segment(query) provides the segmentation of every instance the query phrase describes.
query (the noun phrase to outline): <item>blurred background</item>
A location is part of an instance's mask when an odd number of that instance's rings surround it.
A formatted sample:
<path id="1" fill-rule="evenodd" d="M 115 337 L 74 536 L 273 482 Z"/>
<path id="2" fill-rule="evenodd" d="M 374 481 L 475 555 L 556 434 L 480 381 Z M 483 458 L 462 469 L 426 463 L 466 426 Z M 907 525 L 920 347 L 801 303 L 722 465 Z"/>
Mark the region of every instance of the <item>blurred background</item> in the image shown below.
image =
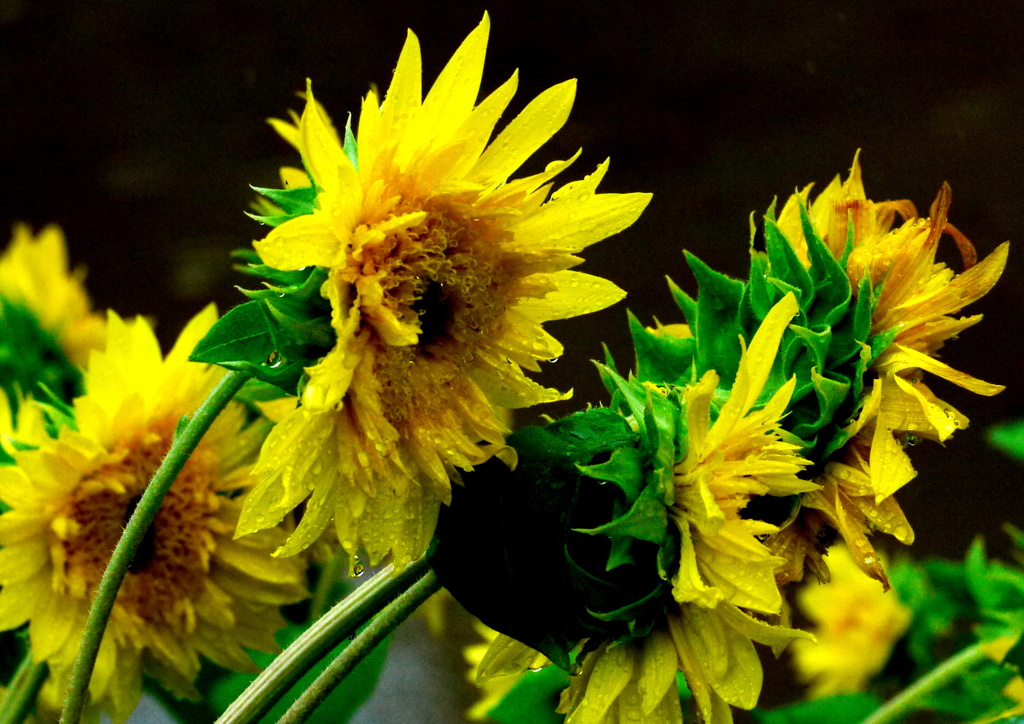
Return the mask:
<path id="1" fill-rule="evenodd" d="M 1001 241 L 1024 239 L 1024 3 L 966 3 L 949 0 L 834 2 L 554 2 L 374 3 L 0 0 L 0 230 L 19 220 L 64 227 L 74 262 L 88 266 L 88 286 L 98 307 L 155 316 L 163 341 L 173 340 L 184 321 L 213 299 L 223 311 L 242 301 L 228 252 L 263 236 L 266 230 L 243 215 L 254 195 L 247 185 L 276 186 L 278 167 L 298 160 L 263 120 L 302 107 L 296 94 L 311 77 L 319 99 L 340 124 L 372 84 L 386 89 L 408 26 L 422 39 L 426 88 L 458 44 L 489 9 L 493 26 L 483 90 L 487 94 L 519 67 L 521 89 L 506 119 L 546 87 L 570 77 L 580 79 L 576 105 L 570 122 L 526 167 L 530 173 L 583 147 L 583 155 L 562 181 L 581 177 L 608 156 L 613 160 L 603 191 L 653 191 L 651 207 L 631 229 L 588 250 L 582 270 L 610 278 L 629 292 L 625 305 L 549 327 L 568 352 L 538 378 L 546 385 L 575 390 L 574 400 L 539 410 L 556 417 L 605 398 L 589 360 L 600 356 L 605 341 L 624 367 L 631 358 L 625 307 L 644 320 L 682 321 L 664 285 L 664 275 L 695 291 L 680 250 L 689 249 L 715 268 L 740 277 L 747 272 L 748 215 L 813 180 L 822 188 L 836 173 L 846 174 L 859 147 L 869 197 L 878 200 L 909 198 L 925 214 L 943 180 L 953 186 L 952 220 L 985 256 Z M 1015 246 L 1001 284 L 967 313 L 984 312 L 986 320 L 943 351 L 947 364 L 1010 389 L 994 399 L 980 398 L 937 380 L 933 388 L 973 421 L 943 451 L 924 443 L 911 452 L 920 476 L 898 496 L 917 532 L 914 555 L 961 557 L 974 535 L 984 534 L 996 554 L 1005 549 L 1000 526 L 1005 519 L 1024 525 L 1024 470 L 986 445 L 986 427 L 1024 414 L 1024 254 Z M 394 671 L 379 713 L 364 722 L 397 718 L 389 702 L 407 687 L 415 710 L 402 721 L 455 721 L 473 693 L 463 688 L 458 646 L 473 636 L 458 626 L 442 650 L 420 628 L 408 634 L 411 671 Z M 782 667 L 770 667 L 765 703 L 794 698 Z M 943 259 L 958 267 L 955 246 L 949 240 Z M 429 676 L 442 676 L 430 691 L 422 683 Z"/>

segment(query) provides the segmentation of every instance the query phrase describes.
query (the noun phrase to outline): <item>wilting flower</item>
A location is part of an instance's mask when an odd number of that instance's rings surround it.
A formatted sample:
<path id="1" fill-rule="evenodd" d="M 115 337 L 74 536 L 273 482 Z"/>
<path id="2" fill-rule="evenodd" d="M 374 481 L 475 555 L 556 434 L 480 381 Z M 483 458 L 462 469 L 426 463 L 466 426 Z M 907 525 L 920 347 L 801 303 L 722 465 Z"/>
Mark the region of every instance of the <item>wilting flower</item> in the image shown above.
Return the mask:
<path id="1" fill-rule="evenodd" d="M 627 488 L 632 486 L 629 470 L 645 471 L 647 486 L 628 512 L 609 524 L 579 532 L 608 534 L 616 557 L 616 539 L 630 537 L 651 543 L 659 539 L 650 528 L 660 522 L 678 529 L 675 569 L 661 574 L 670 577 L 672 587 L 616 611 L 604 613 L 595 600 L 587 602 L 587 610 L 604 622 L 645 608 L 661 612 L 646 624 L 641 617 L 627 625 L 629 633 L 615 638 L 583 640 L 578 671 L 563 696 L 559 710 L 568 714 L 567 724 L 601 724 L 622 721 L 642 721 L 674 724 L 683 721 L 675 675 L 682 670 L 704 720 L 713 724 L 732 721 L 730 705 L 750 709 L 757 703 L 763 675 L 753 641 L 780 648 L 806 633 L 777 625 L 784 617 L 784 605 L 773 573 L 782 560 L 772 555 L 761 539 L 780 530 L 773 524 L 740 516 L 754 496 L 792 496 L 818 487 L 797 476 L 809 463 L 779 426 L 794 388 L 793 379 L 780 386 L 768 399 L 759 402 L 775 360 L 782 335 L 799 308 L 793 294 L 788 294 L 769 312 L 741 357 L 732 390 L 719 390 L 717 373 L 711 370 L 675 398 L 673 390 L 634 380 L 628 382 L 607 371 L 631 406 L 640 404 L 639 389 L 647 391 L 647 406 L 636 408 L 632 420 L 642 435 L 657 441 L 654 454 L 627 462 L 633 454 L 615 453 L 606 464 L 579 468 L 586 473 Z M 535 664 L 536 651 L 501 635 L 480 667 L 485 678 Z M 609 557 L 608 572 L 643 550 L 634 546 L 620 559 Z M 586 589 L 599 592 L 612 588 L 608 585 L 585 584 Z M 574 575 L 589 581 L 595 575 L 579 570 Z M 658 506 L 668 506 L 668 516 L 658 515 Z M 676 399 L 675 416 L 666 414 Z"/>
<path id="2" fill-rule="evenodd" d="M 298 148 L 316 193 L 313 212 L 285 220 L 255 247 L 265 265 L 283 271 L 317 266 L 329 272 L 320 292 L 330 301 L 336 342 L 330 352 L 307 371 L 299 407 L 277 425 L 264 446 L 256 472 L 263 480 L 246 501 L 238 532 L 242 535 L 272 526 L 308 497 L 301 523 L 279 555 L 292 554 L 311 544 L 334 518 L 341 543 L 353 555 L 362 546 L 373 563 L 392 551 L 398 565 L 422 553 L 433 532 L 440 504 L 450 501 L 450 478 L 488 459 L 488 450 L 479 443 L 501 444 L 508 432 L 499 411 L 566 397 L 525 377 L 523 369 L 538 371 L 537 361 L 558 358 L 563 347 L 542 329 L 541 322 L 597 311 L 621 299 L 624 293 L 607 280 L 568 270 L 580 262 L 576 252 L 632 224 L 649 201 L 649 194 L 595 194 L 608 166 L 549 195 L 550 181 L 574 160 L 551 163 L 544 172 L 514 181 L 507 179 L 564 124 L 574 97 L 575 81 L 568 81 L 543 92 L 489 144 L 491 132 L 516 90 L 516 75 L 476 105 L 490 23 L 486 19 L 467 37 L 423 100 L 419 43 L 410 31 L 384 102 L 372 91 L 364 99 L 356 133 L 342 142 L 308 90 L 306 108 L 296 126 L 277 125 Z"/>
<path id="3" fill-rule="evenodd" d="M 816 233 L 845 267 L 855 297 L 871 294 L 870 334 L 876 347 L 864 350 L 868 373 L 874 378 L 861 403 L 859 414 L 846 428 L 850 438 L 817 479 L 822 489 L 803 496 L 803 506 L 817 510 L 824 522 L 841 532 L 861 570 L 888 585 L 887 577 L 867 536 L 877 529 L 910 544 L 914 533 L 892 495 L 916 475 L 904 446 L 917 437 L 943 442 L 957 429 L 966 427 L 968 418 L 934 395 L 922 379 L 928 372 L 981 395 L 995 395 L 1005 387 L 978 380 L 939 361 L 937 354 L 947 340 L 980 321 L 983 316 L 954 317 L 963 307 L 983 297 L 999 279 L 1006 262 L 1008 243 L 1003 244 L 979 264 L 972 243 L 947 220 L 951 197 L 948 185 L 944 185 L 932 206 L 929 218 L 919 218 L 910 201 L 874 203 L 866 198 L 857 158 L 845 184 L 837 179 L 807 208 L 810 185 L 790 198 L 779 216 L 778 227 L 808 266 L 806 233 Z M 795 568 L 784 576 L 799 580 L 804 558 L 821 561 L 818 546 L 804 536 L 799 525 L 771 544 L 776 552 L 788 551 Z M 966 271 L 957 274 L 935 259 L 941 235 L 950 234 L 960 249 Z M 896 215 L 902 216 L 904 223 L 893 229 Z"/>
<path id="4" fill-rule="evenodd" d="M 70 271 L 63 234 L 58 226 L 46 226 L 35 238 L 27 225 L 15 224 L 11 244 L 0 257 L 0 313 L 4 329 L 4 338 L 0 344 L 0 384 L 14 400 L 20 393 L 35 393 L 37 384 L 42 383 L 53 393 L 68 400 L 79 392 L 80 374 L 76 368 L 85 365 L 91 350 L 101 348 L 104 340 L 104 322 L 102 316 L 94 313 L 83 285 L 84 269 Z"/>
<path id="5" fill-rule="evenodd" d="M 110 312 L 105 352 L 93 352 L 85 378 L 86 394 L 73 402 L 74 424 L 62 427 L 56 439 L 44 434 L 42 406 L 30 400 L 21 406 L 16 434 L 20 444 L 12 466 L 0 467 L 0 498 L 10 509 L 0 516 L 0 629 L 12 629 L 27 623 L 33 657 L 50 665 L 50 678 L 42 693 L 42 702 L 57 708 L 66 687 L 91 600 L 123 527 L 168 449 L 180 417 L 193 412 L 223 375 L 223 370 L 186 361 L 190 350 L 216 320 L 216 311 L 210 306 L 188 324 L 165 360 L 146 320 L 126 323 Z M 255 481 L 248 475 L 266 430 L 260 423 L 245 427 L 245 408 L 233 402 L 213 424 L 176 480 L 135 557 L 115 603 L 90 686 L 91 698 L 117 722 L 127 719 L 140 697 L 143 672 L 153 676 L 178 696 L 198 697 L 193 682 L 199 670 L 199 654 L 225 667 L 246 672 L 256 668 L 244 649 L 275 652 L 274 632 L 285 624 L 278 607 L 305 596 L 303 566 L 299 559 L 275 560 L 269 555 L 285 538 L 278 528 L 238 541 L 231 540 L 245 492 Z"/>
<path id="6" fill-rule="evenodd" d="M 829 550 L 827 559 L 831 573 L 831 583 L 823 584 L 813 581 L 803 585 L 797 595 L 797 605 L 813 624 L 817 643 L 805 640 L 795 641 L 792 647 L 793 662 L 801 679 L 811 685 L 809 697 L 817 697 L 866 690 L 871 678 L 881 672 L 889 659 L 895 644 L 906 631 L 912 619 L 912 612 L 901 603 L 893 591 L 886 592 L 878 582 L 861 574 L 856 561 L 845 546 L 837 545 Z"/>

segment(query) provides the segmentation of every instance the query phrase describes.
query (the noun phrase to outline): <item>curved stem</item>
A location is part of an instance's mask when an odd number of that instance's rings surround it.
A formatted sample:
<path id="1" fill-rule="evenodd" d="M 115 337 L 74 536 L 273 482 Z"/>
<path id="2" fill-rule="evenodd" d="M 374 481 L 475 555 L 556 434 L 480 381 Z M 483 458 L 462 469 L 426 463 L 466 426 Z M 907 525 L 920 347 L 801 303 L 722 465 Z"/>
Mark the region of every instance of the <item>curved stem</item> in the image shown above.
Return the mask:
<path id="1" fill-rule="evenodd" d="M 305 692 L 301 695 L 281 718 L 277 724 L 302 724 L 356 666 L 381 642 L 415 611 L 423 602 L 441 588 L 440 578 L 431 570 L 373 619 L 367 626 L 328 666 Z"/>
<path id="2" fill-rule="evenodd" d="M 896 696 L 888 701 L 861 723 L 864 724 L 893 724 L 921 707 L 920 700 L 926 695 L 943 687 L 963 674 L 970 668 L 987 657 L 982 643 L 978 643 L 963 650 L 941 664 Z"/>
<path id="3" fill-rule="evenodd" d="M 392 566 L 387 566 L 318 619 L 265 669 L 217 720 L 215 724 L 248 724 L 262 718 L 297 681 L 326 654 L 423 577 L 429 568 L 425 557 L 411 563 L 400 573 L 394 574 Z"/>
<path id="4" fill-rule="evenodd" d="M 245 372 L 228 372 L 184 425 L 180 424 L 167 454 L 148 485 L 117 544 L 101 580 L 91 607 L 72 673 L 60 724 L 78 724 L 86 702 L 88 686 L 105 629 L 119 589 L 136 552 L 174 481 L 207 430 L 249 377 Z"/>
<path id="5" fill-rule="evenodd" d="M 46 662 L 34 663 L 31 651 L 28 651 L 15 673 L 5 696 L 0 699 L 0 724 L 21 724 L 29 714 L 35 703 L 40 689 L 47 678 L 48 668 Z"/>

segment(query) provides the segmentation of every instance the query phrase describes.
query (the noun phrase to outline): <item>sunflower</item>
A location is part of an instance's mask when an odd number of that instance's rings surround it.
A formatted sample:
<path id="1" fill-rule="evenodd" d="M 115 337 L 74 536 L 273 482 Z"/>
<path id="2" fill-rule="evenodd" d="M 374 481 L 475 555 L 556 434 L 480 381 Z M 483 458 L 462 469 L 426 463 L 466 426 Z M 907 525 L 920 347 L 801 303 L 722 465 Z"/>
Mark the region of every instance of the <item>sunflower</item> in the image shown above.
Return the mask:
<path id="1" fill-rule="evenodd" d="M 36 392 L 36 385 L 42 383 L 51 392 L 67 400 L 80 392 L 80 368 L 86 364 L 90 350 L 101 349 L 104 339 L 104 319 L 93 311 L 83 285 L 84 269 L 69 271 L 67 251 L 62 231 L 55 225 L 46 226 L 35 238 L 27 224 L 15 224 L 11 243 L 0 257 L 0 322 L 4 329 L 4 338 L 0 346 L 0 384 L 16 404 L 18 394 Z"/>
<path id="2" fill-rule="evenodd" d="M 942 187 L 926 218 L 919 218 L 913 204 L 906 200 L 877 203 L 867 200 L 857 157 L 847 180 L 841 183 L 837 177 L 807 208 L 810 185 L 791 197 L 779 215 L 778 226 L 808 267 L 804 222 L 844 264 L 854 295 L 872 294 L 871 335 L 885 341 L 880 349 L 864 350 L 871 360 L 867 371 L 874 379 L 863 399 L 859 415 L 846 428 L 850 438 L 817 480 L 822 489 L 804 495 L 803 505 L 819 512 L 770 543 L 774 551 L 787 554 L 791 565 L 781 574 L 785 580 L 800 580 L 804 560 L 811 561 L 816 571 L 825 571 L 813 533 L 826 525 L 839 529 L 862 570 L 888 587 L 887 576 L 867 536 L 875 529 L 890 534 L 905 544 L 913 543 L 913 530 L 892 495 L 916 475 L 904 446 L 918 437 L 943 442 L 969 422 L 965 416 L 935 395 L 923 381 L 926 372 L 982 395 L 992 396 L 1005 388 L 980 380 L 940 362 L 937 354 L 946 341 L 982 320 L 982 315 L 954 317 L 965 306 L 980 299 L 993 287 L 1005 267 L 1009 242 L 1000 245 L 979 264 L 973 244 L 947 220 L 952 195 L 947 184 Z M 935 258 L 942 235 L 952 236 L 961 254 L 965 270 L 959 275 Z M 893 229 L 897 215 L 904 221 Z"/>
<path id="3" fill-rule="evenodd" d="M 328 272 L 320 293 L 330 301 L 336 342 L 327 355 L 306 370 L 300 405 L 276 426 L 264 446 L 255 472 L 262 480 L 244 504 L 238 536 L 271 527 L 305 499 L 302 522 L 278 555 L 291 555 L 311 544 L 334 518 L 340 542 L 350 554 L 364 548 L 373 564 L 391 552 L 398 565 L 422 553 L 432 534 L 440 505 L 451 500 L 450 478 L 488 459 L 490 445 L 500 445 L 508 432 L 501 411 L 568 397 L 528 379 L 522 370 L 539 371 L 538 361 L 558 358 L 564 348 L 543 330 L 540 323 L 604 309 L 625 294 L 607 280 L 568 270 L 580 262 L 576 252 L 632 224 L 650 200 L 649 194 L 595 194 L 608 166 L 549 195 L 551 180 L 576 158 L 549 164 L 543 172 L 510 182 L 508 177 L 565 123 L 576 90 L 572 80 L 541 93 L 488 145 L 492 130 L 516 90 L 516 75 L 476 106 L 489 27 L 486 15 L 453 56 L 424 100 L 418 39 L 410 31 L 384 101 L 373 91 L 364 98 L 356 132 L 343 143 L 311 94 L 297 125 L 277 124 L 297 145 L 316 193 L 313 212 L 286 220 L 254 246 L 265 266 L 284 271 L 317 266 Z"/>
<path id="4" fill-rule="evenodd" d="M 682 431 L 663 504 L 670 506 L 665 522 L 679 530 L 678 564 L 659 615 L 647 629 L 631 624 L 627 635 L 603 641 L 593 639 L 581 645 L 581 664 L 563 696 L 559 711 L 568 714 L 567 724 L 606 724 L 625 720 L 673 724 L 683 722 L 675 675 L 682 670 L 704 721 L 716 724 L 732 721 L 730 705 L 750 709 L 756 704 L 763 675 L 753 641 L 779 648 L 806 633 L 778 625 L 786 616 L 774 573 L 783 560 L 772 555 L 761 539 L 780 530 L 774 525 L 740 515 L 755 495 L 790 496 L 818 488 L 797 476 L 810 463 L 799 455 L 801 447 L 779 428 L 794 388 L 793 379 L 778 388 L 767 401 L 758 404 L 778 352 L 781 337 L 799 308 L 793 294 L 787 294 L 768 314 L 742 355 L 732 390 L 719 390 L 717 373 L 712 370 L 684 389 L 676 425 L 659 424 L 658 439 Z M 505 636 L 499 636 L 481 665 L 481 677 L 486 679 L 537 664 L 535 651 Z M 670 400 L 671 390 L 646 383 L 649 400 L 658 395 Z M 660 519 L 652 513 L 645 513 L 645 522 Z M 605 475 L 606 469 L 580 468 Z M 636 464 L 647 470 L 651 461 Z M 660 413 L 648 413 L 653 422 Z M 608 466 L 620 465 L 613 457 Z"/>
<path id="5" fill-rule="evenodd" d="M 795 641 L 792 648 L 793 662 L 802 681 L 812 684 L 808 695 L 812 698 L 865 690 L 871 678 L 882 671 L 899 639 L 906 631 L 911 621 L 912 612 L 902 604 L 893 592 L 886 592 L 878 582 L 862 575 L 850 551 L 841 544 L 829 550 L 828 559 L 832 582 L 822 585 L 814 582 L 804 585 L 797 594 L 797 606 L 813 622 L 817 643 L 805 640 Z"/>
<path id="6" fill-rule="evenodd" d="M 73 402 L 74 426 L 63 426 L 55 439 L 42 432 L 42 407 L 29 399 L 21 408 L 14 465 L 0 468 L 0 497 L 10 509 L 0 516 L 0 629 L 13 629 L 27 623 L 34 659 L 48 662 L 51 675 L 40 696 L 43 707 L 58 708 L 66 687 L 91 599 L 125 523 L 171 443 L 179 418 L 194 411 L 222 376 L 223 370 L 186 361 L 190 350 L 217 319 L 212 305 L 190 321 L 165 360 L 149 323 L 140 318 L 128 324 L 109 312 L 105 352 L 93 352 L 85 378 L 86 394 Z M 305 597 L 304 572 L 301 559 L 273 560 L 269 553 L 285 539 L 277 528 L 240 541 L 231 540 L 244 493 L 255 481 L 248 474 L 266 429 L 258 423 L 244 428 L 244 406 L 233 402 L 210 428 L 174 484 L 133 561 L 115 603 L 90 686 L 91 701 L 108 712 L 115 722 L 125 721 L 139 700 L 143 673 L 153 676 L 177 696 L 198 697 L 193 682 L 199 670 L 199 654 L 224 667 L 247 672 L 256 668 L 245 650 L 277 651 L 273 633 L 285 624 L 278 607 Z"/>

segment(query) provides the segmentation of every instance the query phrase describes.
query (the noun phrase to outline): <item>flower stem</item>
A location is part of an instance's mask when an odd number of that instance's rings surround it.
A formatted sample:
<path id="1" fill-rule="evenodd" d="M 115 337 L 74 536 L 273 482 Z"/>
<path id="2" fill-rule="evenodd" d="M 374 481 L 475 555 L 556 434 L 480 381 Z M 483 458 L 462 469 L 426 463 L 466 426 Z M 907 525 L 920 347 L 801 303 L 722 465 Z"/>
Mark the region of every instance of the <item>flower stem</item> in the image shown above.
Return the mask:
<path id="1" fill-rule="evenodd" d="M 0 724 L 21 724 L 30 712 L 35 703 L 40 689 L 47 678 L 48 668 L 46 662 L 35 663 L 30 649 L 20 664 L 12 679 L 6 695 L 0 699 Z"/>
<path id="2" fill-rule="evenodd" d="M 441 588 L 440 578 L 431 570 L 373 619 L 327 667 L 279 720 L 277 724 L 303 724 L 354 668 L 379 644 L 417 609 L 426 600 Z"/>
<path id="3" fill-rule="evenodd" d="M 248 724 L 262 718 L 295 683 L 327 653 L 411 587 L 427 573 L 429 567 L 425 557 L 411 563 L 396 575 L 391 565 L 387 566 L 318 619 L 265 669 L 217 720 L 215 724 Z"/>
<path id="4" fill-rule="evenodd" d="M 118 542 L 100 582 L 91 607 L 72 673 L 60 724 L 78 724 L 86 702 L 88 685 L 92 675 L 102 638 L 119 589 L 136 552 L 174 481 L 208 429 L 249 377 L 246 373 L 233 371 L 226 374 L 185 424 L 180 424 L 168 452 L 147 487 Z"/>
<path id="5" fill-rule="evenodd" d="M 893 724 L 921 707 L 921 700 L 928 694 L 940 689 L 963 674 L 970 668 L 987 656 L 982 643 L 978 643 L 963 650 L 947 660 L 925 675 L 909 687 L 887 702 L 862 722 L 862 724 Z"/>

